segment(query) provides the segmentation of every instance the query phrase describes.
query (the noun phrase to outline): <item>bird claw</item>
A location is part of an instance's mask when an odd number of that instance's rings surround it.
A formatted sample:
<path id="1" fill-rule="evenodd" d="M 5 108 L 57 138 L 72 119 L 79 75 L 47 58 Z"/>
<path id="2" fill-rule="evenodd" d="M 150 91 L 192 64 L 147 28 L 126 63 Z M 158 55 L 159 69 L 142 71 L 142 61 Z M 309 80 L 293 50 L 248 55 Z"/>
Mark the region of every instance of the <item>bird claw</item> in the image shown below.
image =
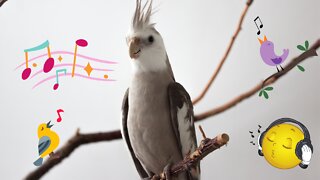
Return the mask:
<path id="1" fill-rule="evenodd" d="M 281 69 L 284 70 L 284 69 L 280 64 Z"/>
<path id="2" fill-rule="evenodd" d="M 49 155 L 50 159 L 59 159 L 60 157 L 61 156 L 53 152 L 52 151 Z"/>
<path id="3" fill-rule="evenodd" d="M 147 177 L 145 178 L 141 179 L 143 180 L 153 180 L 155 178 L 151 177 Z"/>
<path id="4" fill-rule="evenodd" d="M 172 178 L 171 174 L 170 173 L 172 165 L 172 163 L 167 164 L 164 168 L 163 173 L 164 179 L 169 180 L 173 179 Z"/>
<path id="5" fill-rule="evenodd" d="M 147 177 L 142 179 L 143 180 L 160 180 L 158 176 L 154 175 L 154 176 Z"/>

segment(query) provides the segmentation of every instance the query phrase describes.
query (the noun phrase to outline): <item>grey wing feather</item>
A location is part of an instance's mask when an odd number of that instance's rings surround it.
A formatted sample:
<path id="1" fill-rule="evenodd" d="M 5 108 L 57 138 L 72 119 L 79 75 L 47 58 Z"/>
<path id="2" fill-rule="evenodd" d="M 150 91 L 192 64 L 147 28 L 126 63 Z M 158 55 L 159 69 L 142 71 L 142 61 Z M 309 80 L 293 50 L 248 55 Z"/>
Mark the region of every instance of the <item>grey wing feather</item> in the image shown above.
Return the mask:
<path id="1" fill-rule="evenodd" d="M 48 149 L 51 143 L 51 141 L 49 137 L 48 136 L 44 136 L 40 138 L 38 144 L 38 150 L 40 156 L 44 151 Z"/>
<path id="2" fill-rule="evenodd" d="M 197 145 L 196 135 L 195 132 L 194 121 L 193 106 L 189 95 L 182 85 L 178 83 L 174 82 L 169 85 L 168 91 L 170 106 L 171 119 L 173 130 L 175 133 L 178 144 L 181 150 L 182 158 L 188 153 L 192 153 L 196 149 Z M 200 164 L 194 169 L 191 169 L 189 175 L 189 180 L 194 180 L 199 179 L 200 169 Z M 186 107 L 185 111 L 182 110 L 185 105 Z M 180 132 L 181 129 L 184 132 Z"/>
<path id="3" fill-rule="evenodd" d="M 148 176 L 147 172 L 145 170 L 141 164 L 140 162 L 135 155 L 135 154 L 131 145 L 131 143 L 129 137 L 127 126 L 128 108 L 129 108 L 128 99 L 129 89 L 127 89 L 127 90 L 124 97 L 122 105 L 122 134 L 125 141 L 128 147 L 133 160 L 136 168 L 141 178 L 147 178 Z"/>

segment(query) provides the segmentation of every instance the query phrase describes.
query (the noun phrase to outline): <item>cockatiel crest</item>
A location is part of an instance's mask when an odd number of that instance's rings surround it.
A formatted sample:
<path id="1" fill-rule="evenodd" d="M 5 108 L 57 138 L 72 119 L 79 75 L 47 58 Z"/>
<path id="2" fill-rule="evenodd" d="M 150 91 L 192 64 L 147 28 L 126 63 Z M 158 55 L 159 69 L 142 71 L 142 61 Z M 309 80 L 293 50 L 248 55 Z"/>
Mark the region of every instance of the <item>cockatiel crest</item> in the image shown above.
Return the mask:
<path id="1" fill-rule="evenodd" d="M 137 3 L 136 6 L 135 12 L 132 21 L 132 28 L 137 30 L 139 29 L 143 29 L 147 27 L 154 27 L 155 24 L 150 24 L 150 20 L 152 13 L 152 1 L 149 2 L 149 6 L 148 7 L 146 11 L 147 12 L 144 12 L 146 7 L 148 4 L 148 3 L 145 4 L 143 8 L 141 8 L 141 0 L 137 0 L 136 3 Z"/>

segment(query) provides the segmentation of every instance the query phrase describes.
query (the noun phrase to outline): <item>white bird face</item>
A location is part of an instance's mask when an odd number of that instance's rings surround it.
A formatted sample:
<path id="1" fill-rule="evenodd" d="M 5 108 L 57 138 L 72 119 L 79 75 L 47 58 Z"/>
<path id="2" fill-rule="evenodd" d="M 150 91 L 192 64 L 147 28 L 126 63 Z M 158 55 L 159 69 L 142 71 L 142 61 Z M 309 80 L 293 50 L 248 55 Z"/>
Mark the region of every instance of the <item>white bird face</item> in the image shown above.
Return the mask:
<path id="1" fill-rule="evenodd" d="M 158 43 L 160 36 L 159 38 L 159 33 L 153 28 L 147 28 L 147 29 L 130 32 L 130 35 L 126 38 L 128 47 L 129 47 L 129 54 L 132 59 L 138 59 L 142 53 L 143 52 L 146 50 L 155 49 L 156 46 L 160 47 L 159 46 L 159 41 Z"/>
<path id="2" fill-rule="evenodd" d="M 133 61 L 132 60 L 133 69 L 139 71 L 158 71 L 166 68 L 166 52 L 163 41 L 162 37 L 154 27 L 154 24 L 150 24 L 150 19 L 152 12 L 152 1 L 147 1 L 150 3 L 146 3 L 142 9 L 141 0 L 137 0 L 136 9 L 128 35 L 126 37 L 127 44 L 129 48 L 129 53 L 130 57 Z M 143 11 L 146 10 L 146 12 Z"/>
<path id="3" fill-rule="evenodd" d="M 132 62 L 134 67 L 138 67 L 138 69 L 145 71 L 155 71 L 160 70 L 166 68 L 166 52 L 162 37 L 155 29 L 154 27 L 146 27 L 145 29 L 139 30 L 134 31 L 130 32 L 126 39 L 127 40 L 127 44 L 129 48 L 129 54 L 133 62 Z"/>

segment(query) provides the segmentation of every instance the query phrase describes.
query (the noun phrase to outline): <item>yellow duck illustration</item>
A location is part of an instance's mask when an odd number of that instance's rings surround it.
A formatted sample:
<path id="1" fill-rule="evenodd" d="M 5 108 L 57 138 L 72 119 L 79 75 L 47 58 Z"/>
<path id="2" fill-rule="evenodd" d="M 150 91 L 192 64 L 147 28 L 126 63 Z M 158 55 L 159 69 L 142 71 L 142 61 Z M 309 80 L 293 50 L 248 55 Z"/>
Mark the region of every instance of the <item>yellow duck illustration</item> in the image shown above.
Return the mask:
<path id="1" fill-rule="evenodd" d="M 40 156 L 33 164 L 36 166 L 41 166 L 43 162 L 43 158 L 48 155 L 50 156 L 53 155 L 53 151 L 58 147 L 59 143 L 59 136 L 55 132 L 50 129 L 53 125 L 50 125 L 50 120 L 47 124 L 45 123 L 40 124 L 38 128 L 38 136 L 39 140 L 38 147 L 39 156 Z"/>

